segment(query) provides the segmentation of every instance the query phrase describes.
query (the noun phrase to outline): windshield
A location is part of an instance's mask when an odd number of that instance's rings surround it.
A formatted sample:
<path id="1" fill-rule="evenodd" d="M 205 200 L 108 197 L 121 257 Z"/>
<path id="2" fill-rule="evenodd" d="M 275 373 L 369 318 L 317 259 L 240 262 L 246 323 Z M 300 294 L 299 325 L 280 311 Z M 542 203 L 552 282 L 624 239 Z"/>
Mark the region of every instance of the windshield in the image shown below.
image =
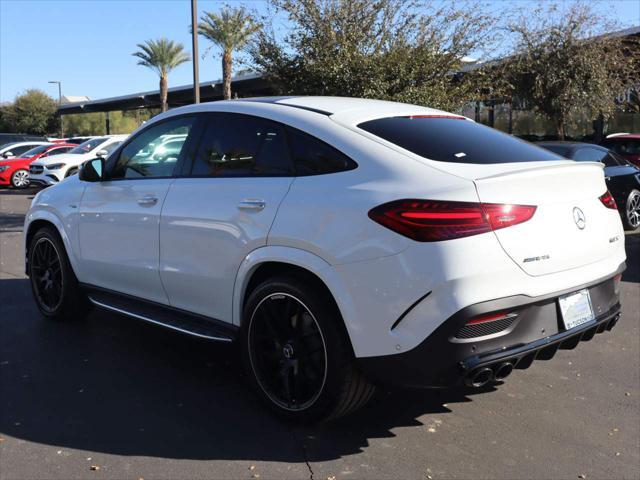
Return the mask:
<path id="1" fill-rule="evenodd" d="M 85 154 L 93 150 L 102 143 L 108 139 L 108 137 L 97 137 L 99 138 L 94 138 L 86 141 L 82 143 L 68 152 L 70 154 Z"/>
<path id="2" fill-rule="evenodd" d="M 50 145 L 43 145 L 31 149 L 24 153 L 22 155 L 23 158 L 31 158 L 36 155 L 40 154 L 44 152 L 49 148 L 52 146 Z"/>
<path id="3" fill-rule="evenodd" d="M 424 158 L 443 162 L 477 164 L 489 164 L 562 160 L 562 158 L 549 151 L 499 131 L 459 117 L 425 116 L 408 116 L 406 117 L 390 117 L 364 122 L 357 126 L 362 129 Z"/>

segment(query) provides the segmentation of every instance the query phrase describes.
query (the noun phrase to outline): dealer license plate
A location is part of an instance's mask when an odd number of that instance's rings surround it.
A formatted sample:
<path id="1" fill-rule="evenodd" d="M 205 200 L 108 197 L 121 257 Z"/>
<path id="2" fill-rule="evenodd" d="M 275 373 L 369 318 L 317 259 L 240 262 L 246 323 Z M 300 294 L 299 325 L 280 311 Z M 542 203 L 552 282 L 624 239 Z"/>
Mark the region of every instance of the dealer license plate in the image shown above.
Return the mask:
<path id="1" fill-rule="evenodd" d="M 574 293 L 559 297 L 559 304 L 565 329 L 569 330 L 589 322 L 595 318 L 588 289 L 585 289 Z"/>

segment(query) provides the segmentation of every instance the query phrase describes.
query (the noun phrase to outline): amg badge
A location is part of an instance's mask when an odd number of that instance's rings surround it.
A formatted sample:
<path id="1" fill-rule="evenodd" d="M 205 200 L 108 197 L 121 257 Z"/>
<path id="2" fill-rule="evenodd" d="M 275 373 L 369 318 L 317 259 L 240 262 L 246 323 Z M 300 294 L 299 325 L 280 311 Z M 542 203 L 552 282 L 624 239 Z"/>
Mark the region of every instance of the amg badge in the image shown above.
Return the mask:
<path id="1" fill-rule="evenodd" d="M 541 255 L 543 256 L 529 257 L 524 259 L 523 262 L 523 263 L 527 263 L 537 261 L 547 260 L 550 259 L 550 255 Z"/>

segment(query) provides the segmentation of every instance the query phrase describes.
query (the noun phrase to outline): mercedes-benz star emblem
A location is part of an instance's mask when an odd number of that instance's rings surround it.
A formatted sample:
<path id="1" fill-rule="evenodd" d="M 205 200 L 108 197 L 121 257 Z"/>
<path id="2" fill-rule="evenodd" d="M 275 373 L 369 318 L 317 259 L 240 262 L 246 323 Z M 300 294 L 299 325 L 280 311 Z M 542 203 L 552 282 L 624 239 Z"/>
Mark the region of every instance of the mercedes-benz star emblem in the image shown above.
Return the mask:
<path id="1" fill-rule="evenodd" d="M 573 215 L 574 221 L 576 225 L 580 230 L 584 229 L 586 224 L 586 220 L 585 216 L 583 212 L 580 208 L 576 207 L 574 207 L 573 211 Z"/>
<path id="2" fill-rule="evenodd" d="M 293 346 L 287 343 L 283 348 L 283 354 L 286 359 L 290 359 L 293 357 L 294 353 L 294 351 Z"/>

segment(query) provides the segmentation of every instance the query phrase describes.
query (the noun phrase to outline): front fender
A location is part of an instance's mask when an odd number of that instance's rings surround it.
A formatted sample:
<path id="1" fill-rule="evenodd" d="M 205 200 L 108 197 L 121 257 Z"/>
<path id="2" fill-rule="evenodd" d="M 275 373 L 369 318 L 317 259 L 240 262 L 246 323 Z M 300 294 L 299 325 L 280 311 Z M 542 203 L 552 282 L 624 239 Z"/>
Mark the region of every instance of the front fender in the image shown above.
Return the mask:
<path id="1" fill-rule="evenodd" d="M 43 221 L 55 226 L 62 240 L 73 271 L 78 279 L 80 266 L 77 254 L 77 233 L 78 211 L 83 189 L 69 188 L 63 189 L 62 185 L 41 191 L 35 198 L 25 218 L 23 233 L 23 244 L 25 255 L 25 266 L 26 264 L 27 242 L 30 229 L 35 222 Z"/>

